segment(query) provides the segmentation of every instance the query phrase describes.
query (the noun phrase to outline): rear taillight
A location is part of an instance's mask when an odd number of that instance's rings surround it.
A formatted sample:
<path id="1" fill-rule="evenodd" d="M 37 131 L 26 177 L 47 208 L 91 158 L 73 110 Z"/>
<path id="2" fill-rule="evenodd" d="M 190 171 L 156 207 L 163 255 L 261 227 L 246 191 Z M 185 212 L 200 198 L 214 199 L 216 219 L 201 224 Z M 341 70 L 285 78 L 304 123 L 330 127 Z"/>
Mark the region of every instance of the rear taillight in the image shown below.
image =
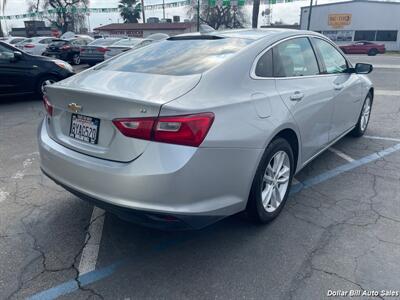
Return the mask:
<path id="1" fill-rule="evenodd" d="M 33 44 L 25 44 L 24 47 L 27 48 L 33 48 L 36 46 Z"/>
<path id="2" fill-rule="evenodd" d="M 80 52 L 85 52 L 87 50 L 83 48 L 82 49 L 81 47 Z"/>
<path id="3" fill-rule="evenodd" d="M 116 119 L 113 122 L 123 135 L 136 138 L 166 143 L 185 145 L 197 147 L 202 143 L 208 132 L 214 120 L 214 113 L 201 113 L 192 115 L 151 118 L 134 118 Z"/>
<path id="4" fill-rule="evenodd" d="M 53 112 L 53 107 L 49 101 L 47 96 L 45 94 L 43 97 L 43 101 L 44 107 L 46 111 L 49 116 L 52 116 Z"/>
<path id="5" fill-rule="evenodd" d="M 125 119 L 119 119 L 113 120 L 113 122 L 123 135 L 130 137 L 149 140 L 151 139 L 152 129 L 157 118 L 127 118 Z"/>
<path id="6" fill-rule="evenodd" d="M 65 45 L 59 48 L 62 50 L 67 50 L 71 49 L 71 46 L 69 45 Z"/>
<path id="7" fill-rule="evenodd" d="M 104 47 L 100 47 L 96 49 L 98 50 L 96 51 L 103 53 L 108 52 L 106 51 L 110 51 L 110 49 Z"/>

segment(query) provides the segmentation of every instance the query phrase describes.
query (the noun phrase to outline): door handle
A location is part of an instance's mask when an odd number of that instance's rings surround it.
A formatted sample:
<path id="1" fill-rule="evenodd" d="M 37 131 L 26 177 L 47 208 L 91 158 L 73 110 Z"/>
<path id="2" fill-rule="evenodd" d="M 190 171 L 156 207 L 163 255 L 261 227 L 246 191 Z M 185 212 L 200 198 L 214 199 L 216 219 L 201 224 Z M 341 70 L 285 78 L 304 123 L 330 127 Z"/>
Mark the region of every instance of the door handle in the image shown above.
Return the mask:
<path id="1" fill-rule="evenodd" d="M 344 86 L 341 84 L 334 84 L 334 89 L 337 90 L 342 90 Z"/>
<path id="2" fill-rule="evenodd" d="M 304 96 L 305 95 L 301 92 L 299 91 L 294 92 L 290 97 L 290 100 L 294 101 L 298 101 L 302 100 L 302 99 Z"/>

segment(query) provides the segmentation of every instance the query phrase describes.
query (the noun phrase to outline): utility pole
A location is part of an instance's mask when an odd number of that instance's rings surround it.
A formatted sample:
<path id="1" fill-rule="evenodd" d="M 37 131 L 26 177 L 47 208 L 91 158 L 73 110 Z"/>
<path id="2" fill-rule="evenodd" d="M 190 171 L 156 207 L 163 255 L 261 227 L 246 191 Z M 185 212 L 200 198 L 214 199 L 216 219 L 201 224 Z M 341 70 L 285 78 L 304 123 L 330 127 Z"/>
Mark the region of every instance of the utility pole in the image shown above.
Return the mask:
<path id="1" fill-rule="evenodd" d="M 146 23 L 145 17 L 145 13 L 144 0 L 141 0 L 142 11 L 142 15 L 143 23 Z"/>
<path id="2" fill-rule="evenodd" d="M 197 0 L 197 31 L 200 32 L 200 0 Z"/>
<path id="3" fill-rule="evenodd" d="M 163 7 L 162 5 L 163 9 L 163 18 L 165 21 L 166 16 L 165 18 L 165 0 L 163 0 Z"/>
<path id="4" fill-rule="evenodd" d="M 310 30 L 310 26 L 312 11 L 313 0 L 310 0 L 309 11 L 308 17 L 307 30 Z"/>

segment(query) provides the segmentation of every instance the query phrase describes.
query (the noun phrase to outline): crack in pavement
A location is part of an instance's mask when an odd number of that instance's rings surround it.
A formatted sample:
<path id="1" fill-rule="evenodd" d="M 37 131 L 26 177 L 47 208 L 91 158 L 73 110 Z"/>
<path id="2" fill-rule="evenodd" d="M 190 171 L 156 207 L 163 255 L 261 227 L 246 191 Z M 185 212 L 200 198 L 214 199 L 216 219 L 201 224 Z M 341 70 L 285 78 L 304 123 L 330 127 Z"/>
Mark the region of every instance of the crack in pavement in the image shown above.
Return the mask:
<path id="1" fill-rule="evenodd" d="M 61 272 L 71 270 L 73 270 L 76 274 L 74 278 L 78 287 L 78 289 L 84 292 L 88 292 L 92 295 L 88 295 L 88 299 L 94 296 L 104 300 L 104 297 L 93 289 L 84 287 L 81 282 L 80 279 L 78 267 L 78 260 L 83 250 L 91 238 L 90 232 L 88 230 L 92 224 L 94 222 L 99 218 L 105 216 L 103 214 L 95 218 L 84 227 L 86 239 L 82 246 L 74 257 L 72 265 L 63 268 L 59 268 L 53 269 L 48 267 L 46 263 L 46 254 L 41 248 L 39 244 L 37 239 L 34 234 L 31 230 L 29 225 L 25 220 L 30 217 L 37 208 L 35 207 L 26 215 L 20 219 L 25 229 L 25 234 L 27 234 L 33 241 L 32 249 L 38 253 L 38 255 L 25 264 L 19 273 L 18 278 L 18 284 L 17 288 L 8 295 L 5 299 L 11 299 L 19 293 L 23 288 L 26 284 L 34 280 L 41 275 L 47 272 L 52 273 Z M 23 275 L 27 269 L 39 259 L 41 259 L 42 270 L 34 276 L 27 280 L 23 280 Z"/>

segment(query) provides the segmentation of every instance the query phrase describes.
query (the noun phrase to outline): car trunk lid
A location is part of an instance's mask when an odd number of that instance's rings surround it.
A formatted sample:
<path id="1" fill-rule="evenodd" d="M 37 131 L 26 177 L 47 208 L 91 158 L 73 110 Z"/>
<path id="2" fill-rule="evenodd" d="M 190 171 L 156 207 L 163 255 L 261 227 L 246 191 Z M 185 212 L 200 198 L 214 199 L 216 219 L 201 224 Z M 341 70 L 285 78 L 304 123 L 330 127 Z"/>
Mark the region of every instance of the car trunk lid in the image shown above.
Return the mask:
<path id="1" fill-rule="evenodd" d="M 111 71 L 89 70 L 51 86 L 47 86 L 47 97 L 53 108 L 53 115 L 48 120 L 49 135 L 56 141 L 69 148 L 85 154 L 104 159 L 125 162 L 132 161 L 143 153 L 149 141 L 126 137 L 113 125 L 112 120 L 120 118 L 157 117 L 162 105 L 183 95 L 195 87 L 202 75 L 178 76 L 173 76 Z"/>

